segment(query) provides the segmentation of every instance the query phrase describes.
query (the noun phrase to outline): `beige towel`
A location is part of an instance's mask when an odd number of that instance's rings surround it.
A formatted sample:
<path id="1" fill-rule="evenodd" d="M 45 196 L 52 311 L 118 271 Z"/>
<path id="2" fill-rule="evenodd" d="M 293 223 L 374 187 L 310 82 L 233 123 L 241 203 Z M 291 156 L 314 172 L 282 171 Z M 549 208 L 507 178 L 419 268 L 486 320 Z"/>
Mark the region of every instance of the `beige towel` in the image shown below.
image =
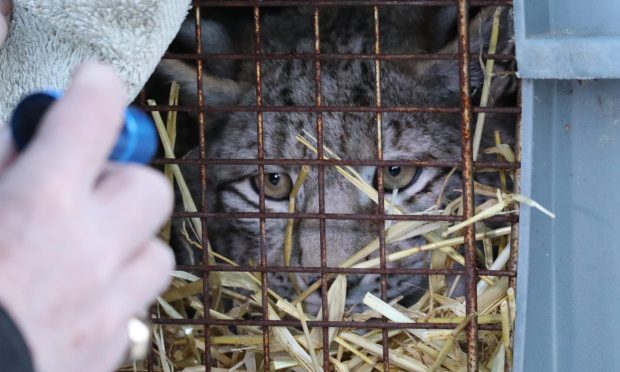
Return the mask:
<path id="1" fill-rule="evenodd" d="M 13 108 L 24 95 L 39 89 L 64 89 L 75 66 L 85 60 L 97 60 L 110 63 L 126 82 L 129 100 L 135 98 L 178 31 L 189 9 L 190 0 L 14 0 L 13 18 L 5 45 L 0 50 L 0 122 L 6 122 Z"/>

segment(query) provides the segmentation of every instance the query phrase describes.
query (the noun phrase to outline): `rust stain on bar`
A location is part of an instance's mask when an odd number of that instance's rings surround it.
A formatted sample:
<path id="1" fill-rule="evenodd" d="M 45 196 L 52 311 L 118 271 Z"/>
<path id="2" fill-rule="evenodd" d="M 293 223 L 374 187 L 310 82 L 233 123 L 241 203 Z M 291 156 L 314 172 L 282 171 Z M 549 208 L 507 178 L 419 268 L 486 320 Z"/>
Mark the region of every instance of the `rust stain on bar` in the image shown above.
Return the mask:
<path id="1" fill-rule="evenodd" d="M 259 266 L 251 266 L 245 265 L 241 266 L 219 265 L 209 265 L 208 270 L 215 272 L 270 272 L 303 273 L 319 273 L 324 272 L 328 274 L 350 274 L 403 275 L 417 276 L 420 275 L 424 276 L 433 275 L 464 275 L 465 271 L 456 269 L 441 269 L 421 268 L 417 269 L 405 268 L 387 268 L 383 270 L 379 268 L 350 268 L 328 267 L 324 268 L 316 267 L 269 266 L 263 269 Z M 511 278 L 516 277 L 516 271 L 504 270 L 480 270 L 479 275 L 498 277 L 506 277 Z M 199 265 L 183 265 L 189 270 L 202 271 L 206 269 Z"/>
<path id="2" fill-rule="evenodd" d="M 450 168 L 456 167 L 461 168 L 461 160 L 402 160 L 404 159 L 379 161 L 373 160 L 362 160 L 344 159 L 340 160 L 332 159 L 273 159 L 261 160 L 253 159 L 207 159 L 203 161 L 207 164 L 218 165 L 299 165 L 317 166 L 321 165 L 328 166 L 344 165 L 357 166 L 375 166 L 379 167 L 392 166 L 408 166 L 427 167 Z M 481 169 L 485 168 L 494 169 L 519 169 L 521 163 L 515 162 L 485 161 L 477 161 L 475 164 L 477 168 Z M 176 159 L 158 159 L 153 162 L 155 164 L 201 164 L 201 160 L 197 159 L 187 159 L 180 158 Z"/>
<path id="3" fill-rule="evenodd" d="M 198 60 L 197 63 L 197 97 L 198 113 L 199 159 L 202 160 L 206 159 L 205 119 L 205 112 L 203 84 L 203 61 Z M 200 168 L 201 196 L 201 207 L 203 211 L 208 211 L 206 192 L 207 194 L 207 163 L 200 161 Z M 195 26 L 195 30 L 196 52 L 200 54 L 204 52 L 202 48 L 201 11 L 200 7 L 196 7 L 194 16 Z M 210 308 L 209 270 L 203 270 L 203 304 L 205 308 Z M 201 238 L 203 246 L 208 246 L 208 235 L 206 217 L 201 218 L 202 234 Z M 211 359 L 210 347 L 207 342 L 204 352 L 205 363 L 208 372 L 210 371 Z M 204 326 L 205 339 L 209 338 L 210 332 L 210 328 L 206 323 Z M 208 255 L 203 255 L 203 265 L 208 266 Z M 209 314 L 205 314 L 205 320 L 210 320 Z"/>
<path id="4" fill-rule="evenodd" d="M 205 110 L 207 113 L 218 112 L 262 112 L 285 112 L 289 113 L 300 112 L 322 113 L 327 112 L 352 112 L 383 113 L 387 112 L 406 113 L 460 113 L 460 107 L 417 107 L 413 106 L 399 107 L 389 107 L 385 106 L 380 108 L 374 107 L 334 106 L 322 106 L 320 109 L 315 106 L 264 106 L 260 107 L 250 106 L 206 106 Z M 157 105 L 155 106 L 147 106 L 143 108 L 146 111 L 167 111 L 196 112 L 200 110 L 200 106 L 181 106 Z M 491 113 L 514 114 L 519 114 L 522 109 L 515 107 L 488 107 L 484 108 L 478 107 L 473 107 L 473 113 Z"/>
<path id="5" fill-rule="evenodd" d="M 430 222 L 434 221 L 459 222 L 464 220 L 463 216 L 445 215 L 394 215 L 384 216 L 373 214 L 324 213 L 300 212 L 293 212 L 291 213 L 281 212 L 198 212 L 175 211 L 172 216 L 177 218 L 188 217 L 210 218 L 225 219 L 257 219 L 261 218 L 270 219 L 308 219 L 351 220 L 359 220 L 376 221 L 380 220 L 403 221 L 421 221 Z M 491 222 L 513 222 L 517 221 L 516 216 L 495 216 L 484 220 Z"/>
<path id="6" fill-rule="evenodd" d="M 471 218 L 474 214 L 473 166 L 471 128 L 472 112 L 470 92 L 469 53 L 469 42 L 468 17 L 469 5 L 467 0 L 459 0 L 457 9 L 458 17 L 458 38 L 460 85 L 459 89 L 461 105 L 461 141 L 463 166 L 462 167 L 463 191 L 463 214 L 465 218 Z M 466 315 L 477 312 L 477 294 L 476 287 L 477 283 L 474 226 L 470 225 L 464 229 L 466 296 Z M 478 372 L 478 325 L 476 320 L 468 323 L 466 332 L 467 346 L 467 362 L 468 372 Z"/>
<path id="7" fill-rule="evenodd" d="M 266 232 L 265 219 L 259 216 L 259 241 L 260 263 L 261 267 L 267 267 L 266 242 Z M 254 54 L 257 56 L 261 54 L 260 19 L 260 8 L 255 5 L 253 14 L 254 18 Z M 260 160 L 264 159 L 264 148 L 263 111 L 257 111 L 257 144 L 258 148 L 257 157 Z M 269 320 L 269 315 L 268 286 L 267 275 L 261 275 L 261 292 L 262 314 L 263 320 Z M 262 89 L 261 60 L 257 59 L 255 63 L 256 85 L 256 108 L 262 107 Z M 259 201 L 259 211 L 263 214 L 265 210 L 264 165 L 258 165 Z M 268 367 L 270 358 L 269 352 L 270 334 L 268 326 L 264 325 L 262 328 L 263 344 L 263 364 Z"/>
<path id="8" fill-rule="evenodd" d="M 519 230 L 518 219 L 520 215 L 520 204 L 513 207 L 519 211 L 516 215 L 517 221 L 511 224 L 512 229 L 511 230 L 510 240 L 511 244 L 511 256 L 507 268 L 516 271 L 518 265 L 517 260 L 519 247 L 518 230 Z M 520 136 L 521 130 L 522 115 L 518 113 L 516 118 L 515 139 L 515 159 L 520 165 L 521 159 L 521 140 Z M 520 167 L 515 170 L 515 174 L 514 193 L 520 193 L 520 176 L 521 174 Z M 522 107 L 522 83 L 520 79 L 517 84 L 517 107 Z M 512 277 L 509 281 L 509 285 L 516 292 L 516 279 Z"/>
<path id="9" fill-rule="evenodd" d="M 374 57 L 375 83 L 375 107 L 379 108 L 382 106 L 381 95 L 381 62 L 377 57 L 380 53 L 381 48 L 380 39 L 379 6 L 373 6 L 374 40 L 374 48 L 373 53 Z M 377 224 L 379 244 L 379 249 L 380 269 L 385 272 L 386 266 L 385 233 L 385 219 L 380 219 Z M 376 156 L 376 161 L 383 161 L 382 113 L 380 112 L 375 113 L 376 127 L 376 141 L 377 145 Z M 384 200 L 385 195 L 383 173 L 379 170 L 377 180 L 377 189 L 378 193 L 377 208 L 377 212 L 381 217 L 385 217 Z M 387 329 L 382 329 L 382 350 L 383 368 L 386 372 L 390 369 L 389 350 L 389 339 Z M 384 301 L 388 301 L 387 295 L 388 291 L 387 282 L 387 274 L 381 273 L 380 287 L 381 297 Z"/>
<path id="10" fill-rule="evenodd" d="M 204 60 L 314 60 L 314 54 L 308 53 L 266 53 L 256 56 L 254 54 L 234 53 L 176 53 L 166 52 L 162 59 L 191 60 L 195 60 L 199 59 Z M 416 53 L 390 54 L 370 54 L 346 53 L 340 54 L 326 53 L 322 53 L 315 56 L 321 60 L 389 60 L 457 60 L 459 55 L 456 53 L 430 53 L 426 54 Z M 515 60 L 514 55 L 508 54 L 482 54 L 482 58 L 486 59 L 491 58 L 497 60 Z M 470 53 L 470 56 L 476 58 L 481 56 L 477 53 Z"/>
<path id="11" fill-rule="evenodd" d="M 459 324 L 451 323 L 396 323 L 376 321 L 361 322 L 347 321 L 311 321 L 307 321 L 308 326 L 313 327 L 351 328 L 362 329 L 453 329 Z M 207 323 L 212 326 L 249 326 L 272 327 L 301 327 L 300 321 L 294 320 L 264 320 L 260 319 L 244 320 L 236 320 L 212 319 Z M 201 325 L 206 321 L 202 319 L 185 319 L 163 318 L 161 319 L 153 319 L 153 323 L 157 324 L 174 325 Z M 501 324 L 480 324 L 479 329 L 487 331 L 501 331 Z"/>
<path id="12" fill-rule="evenodd" d="M 234 266 L 223 264 L 209 265 L 206 267 L 199 265 L 178 265 L 179 269 L 183 268 L 192 271 L 203 271 L 207 269 L 213 272 L 250 272 L 259 273 L 268 272 L 307 273 L 319 273 L 324 272 L 328 274 L 350 274 L 403 275 L 450 275 L 448 274 L 459 275 L 464 274 L 465 270 L 451 269 L 442 269 L 420 268 L 415 269 L 399 267 L 380 269 L 382 268 L 367 268 L 313 267 L 282 266 L 276 265 L 271 265 L 266 267 L 245 265 Z M 480 270 L 479 275 L 502 277 L 514 277 L 517 272 L 508 270 Z"/>
<path id="13" fill-rule="evenodd" d="M 321 60 L 316 57 L 320 54 L 320 17 L 319 8 L 315 6 L 313 14 L 314 47 L 313 52 L 313 57 L 315 77 L 315 98 L 317 138 L 317 157 L 320 161 L 324 159 L 323 148 L 323 118 L 322 111 L 318 111 L 322 106 L 321 64 Z M 321 268 L 320 277 L 321 285 L 322 319 L 327 320 L 329 316 L 327 279 L 323 270 L 327 267 L 326 220 L 320 217 L 319 221 L 320 261 Z M 319 211 L 321 214 L 325 213 L 325 169 L 321 164 L 318 168 Z M 329 354 L 327 351 L 329 346 L 328 331 L 328 327 L 322 327 L 322 335 L 323 365 L 329 370 Z"/>

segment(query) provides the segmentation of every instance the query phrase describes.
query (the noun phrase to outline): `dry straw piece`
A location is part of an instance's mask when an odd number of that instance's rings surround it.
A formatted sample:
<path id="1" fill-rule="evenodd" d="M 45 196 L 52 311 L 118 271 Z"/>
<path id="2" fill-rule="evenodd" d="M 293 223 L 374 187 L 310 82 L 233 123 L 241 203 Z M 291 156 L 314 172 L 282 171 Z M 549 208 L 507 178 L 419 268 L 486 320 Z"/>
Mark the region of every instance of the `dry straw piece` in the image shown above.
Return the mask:
<path id="1" fill-rule="evenodd" d="M 152 309 L 152 318 L 175 319 L 174 325 L 154 325 L 153 366 L 156 371 L 200 372 L 205 370 L 205 347 L 210 345 L 211 371 L 324 371 L 383 371 L 383 347 L 387 347 L 390 370 L 464 372 L 467 360 L 464 330 L 470 322 L 494 325 L 496 330 L 479 332 L 479 365 L 481 371 L 502 371 L 511 363 L 515 310 L 515 294 L 507 277 L 481 277 L 477 284 L 478 308 L 475 314 L 466 314 L 464 297 L 458 295 L 463 280 L 439 275 L 429 277 L 427 291 L 411 307 L 400 306 L 401 298 L 382 300 L 369 292 L 353 311 L 346 307 L 347 275 L 328 275 L 328 321 L 368 322 L 368 329 L 327 328 L 327 349 L 324 350 L 323 328 L 310 326 L 309 322 L 322 319 L 323 310 L 309 315 L 304 308 L 306 298 L 321 289 L 321 282 L 312 283 L 294 298 L 285 298 L 269 288 L 267 293 L 268 303 L 262 304 L 261 276 L 245 272 L 209 273 L 210 309 L 204 309 L 203 280 L 191 273 L 176 271 L 167 292 L 162 295 Z M 480 266 L 490 270 L 506 270 L 512 250 L 516 248 L 511 240 L 511 226 L 486 225 L 485 220 L 491 217 L 516 212 L 519 203 L 528 204 L 553 217 L 552 213 L 528 198 L 508 192 L 507 176 L 516 184 L 513 173 L 501 171 L 499 188 L 476 183 L 475 192 L 487 200 L 478 206 L 474 217 L 456 224 L 404 220 L 385 225 L 385 245 L 421 236 L 427 243 L 386 254 L 386 263 L 390 264 L 424 252 L 430 255 L 431 267 L 437 269 L 458 269 L 464 265 L 461 230 L 466 226 L 475 224 Z M 247 325 L 233 327 L 210 326 L 208 343 L 200 319 L 237 320 L 260 319 L 265 314 L 273 321 L 284 319 L 299 321 L 299 326 L 269 326 L 269 365 L 264 366 L 263 327 Z M 202 224 L 199 218 L 187 218 L 182 234 L 189 244 L 206 252 L 210 263 L 238 265 L 226 257 L 202 245 Z M 166 124 L 158 112 L 152 112 L 167 159 L 175 159 L 176 114 L 169 112 Z M 379 259 L 371 256 L 379 250 L 379 240 L 375 239 L 342 262 L 340 268 L 379 268 Z M 165 166 L 166 175 L 179 189 L 186 212 L 198 211 L 180 167 L 172 164 Z M 335 170 L 372 201 L 378 203 L 378 192 L 351 166 L 334 166 Z M 438 201 L 435 208 L 415 214 L 424 215 L 456 215 L 462 212 L 462 201 L 460 197 L 445 203 Z M 494 148 L 478 149 L 481 154 L 495 154 L 501 161 L 516 162 L 515 155 L 496 133 Z M 290 265 L 295 220 L 289 218 L 284 234 L 283 256 L 285 265 Z M 412 324 L 412 328 L 387 330 L 387 345 L 383 345 L 383 331 L 372 327 L 372 321 L 383 320 Z M 300 170 L 289 199 L 289 212 L 295 212 L 296 197 L 310 171 L 305 165 Z M 317 139 L 305 131 L 297 136 L 300 145 L 316 153 Z M 399 215 L 410 214 L 397 205 L 397 198 L 385 198 L 385 213 Z M 419 329 L 417 323 L 443 324 L 450 329 Z M 484 87 L 490 86 L 493 64 L 487 60 Z M 176 105 L 178 101 L 178 85 L 173 84 L 169 104 Z M 338 154 L 324 145 L 324 158 L 339 159 Z M 123 366 L 122 371 L 144 370 L 144 365 Z M 170 231 L 167 225 L 161 233 L 168 240 Z M 188 319 L 187 325 L 177 325 L 183 319 Z M 330 367 L 322 365 L 325 359 L 329 360 Z M 488 99 L 488 88 L 482 93 Z"/>

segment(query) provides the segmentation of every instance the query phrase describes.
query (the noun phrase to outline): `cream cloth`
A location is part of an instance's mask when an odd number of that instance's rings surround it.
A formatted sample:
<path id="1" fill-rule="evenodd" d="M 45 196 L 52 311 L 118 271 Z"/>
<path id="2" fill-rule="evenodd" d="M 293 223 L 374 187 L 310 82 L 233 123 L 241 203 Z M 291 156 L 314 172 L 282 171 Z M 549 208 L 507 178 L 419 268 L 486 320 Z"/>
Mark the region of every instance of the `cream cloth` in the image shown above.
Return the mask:
<path id="1" fill-rule="evenodd" d="M 129 99 L 133 100 L 154 70 L 163 54 L 178 31 L 188 11 L 191 0 L 13 0 L 13 17 L 6 42 L 0 50 L 0 122 L 7 122 L 13 108 L 24 95 L 40 89 L 64 89 L 75 66 L 86 60 L 97 60 L 111 64 L 125 82 Z"/>

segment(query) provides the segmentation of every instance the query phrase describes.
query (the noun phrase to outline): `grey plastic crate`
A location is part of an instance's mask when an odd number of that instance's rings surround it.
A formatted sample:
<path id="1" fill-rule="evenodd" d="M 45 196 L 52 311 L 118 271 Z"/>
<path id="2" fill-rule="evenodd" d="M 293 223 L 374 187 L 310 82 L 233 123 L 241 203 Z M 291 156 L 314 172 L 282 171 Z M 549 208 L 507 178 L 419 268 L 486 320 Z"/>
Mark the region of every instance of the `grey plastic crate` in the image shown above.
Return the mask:
<path id="1" fill-rule="evenodd" d="M 620 80 L 575 80 L 582 78 L 620 78 L 620 0 L 515 0 L 517 55 L 519 68 L 523 81 L 522 165 L 522 193 L 531 197 L 556 213 L 555 220 L 524 206 L 521 213 L 517 293 L 517 322 L 515 336 L 515 371 L 620 371 L 620 323 L 616 320 L 620 309 L 620 172 Z"/>
<path id="2" fill-rule="evenodd" d="M 620 5 L 620 1 L 616 0 L 514 0 L 516 39 L 520 74 L 523 78 L 560 79 L 591 78 L 620 78 Z"/>

